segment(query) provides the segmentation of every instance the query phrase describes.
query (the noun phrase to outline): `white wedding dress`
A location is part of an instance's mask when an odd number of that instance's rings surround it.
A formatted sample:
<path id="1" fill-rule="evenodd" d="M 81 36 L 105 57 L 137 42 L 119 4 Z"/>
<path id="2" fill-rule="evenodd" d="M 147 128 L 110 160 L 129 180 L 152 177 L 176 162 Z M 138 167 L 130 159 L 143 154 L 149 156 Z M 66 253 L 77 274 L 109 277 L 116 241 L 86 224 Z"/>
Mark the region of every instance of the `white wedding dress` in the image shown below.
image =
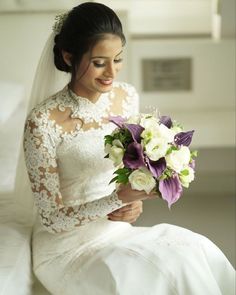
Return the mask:
<path id="1" fill-rule="evenodd" d="M 166 224 L 160 224 L 149 228 L 133 226 L 124 222 L 115 222 L 107 219 L 107 214 L 123 205 L 114 192 L 114 184 L 109 185 L 114 169 L 112 162 L 104 157 L 104 135 L 111 133 L 115 126 L 105 119 L 110 115 L 120 115 L 127 117 L 138 112 L 138 97 L 133 87 L 127 84 L 115 82 L 112 92 L 103 94 L 95 104 L 85 98 L 77 96 L 67 87 L 34 108 L 28 117 L 25 130 L 24 143 L 26 163 L 38 212 L 34 230 L 32 243 L 34 272 L 43 285 L 53 294 L 58 295 L 160 295 L 234 295 L 235 271 L 223 253 L 207 238 L 183 228 Z M 75 122 L 74 130 L 69 130 L 63 118 L 68 111 Z M 56 108 L 62 113 L 61 123 L 53 119 L 53 112 Z"/>

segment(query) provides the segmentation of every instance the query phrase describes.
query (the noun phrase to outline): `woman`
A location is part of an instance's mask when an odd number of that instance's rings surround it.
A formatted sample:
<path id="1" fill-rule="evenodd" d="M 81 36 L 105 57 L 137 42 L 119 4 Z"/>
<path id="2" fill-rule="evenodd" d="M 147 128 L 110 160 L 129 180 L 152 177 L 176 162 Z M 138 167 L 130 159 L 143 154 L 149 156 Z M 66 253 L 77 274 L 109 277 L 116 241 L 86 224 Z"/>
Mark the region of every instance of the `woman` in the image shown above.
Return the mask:
<path id="1" fill-rule="evenodd" d="M 114 80 L 122 64 L 122 55 L 125 39 L 119 19 L 111 9 L 101 4 L 88 2 L 75 7 L 67 14 L 60 17 L 54 26 L 54 63 L 58 70 L 71 73 L 71 82 L 61 90 L 36 106 L 29 115 L 26 124 L 24 142 L 26 164 L 38 212 L 33 238 L 33 261 L 35 273 L 39 279 L 52 294 L 81 294 L 85 295 L 98 294 L 106 295 L 159 294 L 166 295 L 173 294 L 200 295 L 233 294 L 234 270 L 222 252 L 206 238 L 183 228 L 164 224 L 148 228 L 135 228 L 130 224 L 140 215 L 142 200 L 156 197 L 155 193 L 148 195 L 144 192 L 132 190 L 129 186 L 122 186 L 117 191 L 113 185 L 109 185 L 114 169 L 110 160 L 104 158 L 104 135 L 109 134 L 115 127 L 108 121 L 109 115 L 119 115 L 128 117 L 138 112 L 138 97 L 134 87 L 125 83 L 119 83 Z M 37 76 L 35 89 L 45 89 Z M 50 53 L 51 48 L 47 45 Z"/>

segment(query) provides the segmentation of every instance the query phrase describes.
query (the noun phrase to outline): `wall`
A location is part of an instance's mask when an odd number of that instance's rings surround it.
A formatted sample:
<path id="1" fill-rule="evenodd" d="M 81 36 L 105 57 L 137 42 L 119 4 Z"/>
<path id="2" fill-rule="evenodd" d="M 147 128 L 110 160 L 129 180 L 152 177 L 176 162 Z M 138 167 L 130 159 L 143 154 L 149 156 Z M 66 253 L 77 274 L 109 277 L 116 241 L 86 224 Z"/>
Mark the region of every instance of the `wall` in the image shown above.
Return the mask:
<path id="1" fill-rule="evenodd" d="M 34 74 L 37 64 L 40 55 L 45 42 L 50 32 L 50 28 L 54 18 L 55 13 L 6 13 L 1 15 L 0 20 L 0 36 L 1 40 L 0 47 L 1 54 L 0 63 L 0 80 L 13 81 L 24 85 L 26 92 L 26 96 L 29 94 Z"/>
<path id="2" fill-rule="evenodd" d="M 135 39 L 131 41 L 130 60 L 131 65 L 129 77 L 132 83 L 137 86 L 141 99 L 141 107 L 143 111 L 146 106 L 151 105 L 157 107 L 162 114 L 170 114 L 187 128 L 196 129 L 196 137 L 194 140 L 194 145 L 203 147 L 206 146 L 233 146 L 235 142 L 235 138 L 231 135 L 235 133 L 235 77 L 235 40 L 232 39 L 215 42 L 210 39 L 153 39 Z M 147 58 L 157 59 L 164 58 L 180 58 L 183 57 L 191 58 L 192 64 L 192 89 L 188 91 L 143 92 L 142 88 L 143 80 L 145 77 L 141 67 L 142 59 Z"/>

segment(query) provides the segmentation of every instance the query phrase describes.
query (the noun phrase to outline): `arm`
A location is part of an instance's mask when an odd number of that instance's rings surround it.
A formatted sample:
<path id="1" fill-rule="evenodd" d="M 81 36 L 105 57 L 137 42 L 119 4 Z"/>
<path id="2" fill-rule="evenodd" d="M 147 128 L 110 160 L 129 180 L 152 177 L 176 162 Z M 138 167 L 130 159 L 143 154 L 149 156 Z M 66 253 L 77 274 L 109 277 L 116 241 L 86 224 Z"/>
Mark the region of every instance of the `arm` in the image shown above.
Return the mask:
<path id="1" fill-rule="evenodd" d="M 115 193 L 97 200 L 80 205 L 72 206 L 68 206 L 64 205 L 60 191 L 60 185 L 56 153 L 56 147 L 54 140 L 56 136 L 54 131 L 42 114 L 35 114 L 30 117 L 26 123 L 24 138 L 24 147 L 26 164 L 32 189 L 35 199 L 41 221 L 47 230 L 52 233 L 71 230 L 76 226 L 80 226 L 96 219 L 104 217 L 111 212 L 123 206 L 122 202 Z"/>

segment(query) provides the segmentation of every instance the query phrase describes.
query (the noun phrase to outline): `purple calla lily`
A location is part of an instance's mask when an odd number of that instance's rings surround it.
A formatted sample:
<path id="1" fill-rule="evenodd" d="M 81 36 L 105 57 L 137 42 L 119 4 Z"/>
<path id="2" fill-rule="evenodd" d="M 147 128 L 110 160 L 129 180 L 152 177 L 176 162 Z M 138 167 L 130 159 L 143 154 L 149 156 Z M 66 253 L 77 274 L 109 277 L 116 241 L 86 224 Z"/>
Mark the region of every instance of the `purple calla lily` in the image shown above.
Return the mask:
<path id="1" fill-rule="evenodd" d="M 125 124 L 125 126 L 130 132 L 134 141 L 140 143 L 141 141 L 141 133 L 143 132 L 144 128 L 142 126 L 135 124 Z"/>
<path id="2" fill-rule="evenodd" d="M 170 208 L 172 204 L 176 202 L 180 197 L 182 193 L 182 186 L 180 182 L 179 178 L 177 174 L 174 174 L 172 177 L 164 179 L 159 181 L 159 190 L 161 193 L 163 199 L 167 201 L 168 205 L 169 209 Z"/>
<path id="3" fill-rule="evenodd" d="M 162 124 L 166 126 L 166 127 L 171 128 L 172 126 L 172 121 L 170 117 L 168 116 L 161 116 L 160 121 L 159 120 L 160 124 Z"/>
<path id="4" fill-rule="evenodd" d="M 154 161 L 150 160 L 147 156 L 146 159 L 146 161 L 149 169 L 152 174 L 155 178 L 159 178 L 163 172 L 166 168 L 166 161 L 164 157 L 159 159 L 158 161 Z"/>
<path id="5" fill-rule="evenodd" d="M 194 130 L 192 130 L 190 131 L 177 133 L 174 138 L 174 141 L 176 145 L 180 145 L 189 146 L 192 140 L 192 135 L 193 137 Z"/>
<path id="6" fill-rule="evenodd" d="M 133 142 L 129 144 L 125 152 L 123 159 L 124 166 L 128 168 L 135 169 L 145 166 L 144 156 L 143 154 L 143 150 L 142 145 L 136 142 Z"/>
<path id="7" fill-rule="evenodd" d="M 119 127 L 120 128 L 122 128 L 124 124 L 125 120 L 126 121 L 123 117 L 119 116 L 110 116 L 109 119 L 109 121 L 113 123 Z"/>

